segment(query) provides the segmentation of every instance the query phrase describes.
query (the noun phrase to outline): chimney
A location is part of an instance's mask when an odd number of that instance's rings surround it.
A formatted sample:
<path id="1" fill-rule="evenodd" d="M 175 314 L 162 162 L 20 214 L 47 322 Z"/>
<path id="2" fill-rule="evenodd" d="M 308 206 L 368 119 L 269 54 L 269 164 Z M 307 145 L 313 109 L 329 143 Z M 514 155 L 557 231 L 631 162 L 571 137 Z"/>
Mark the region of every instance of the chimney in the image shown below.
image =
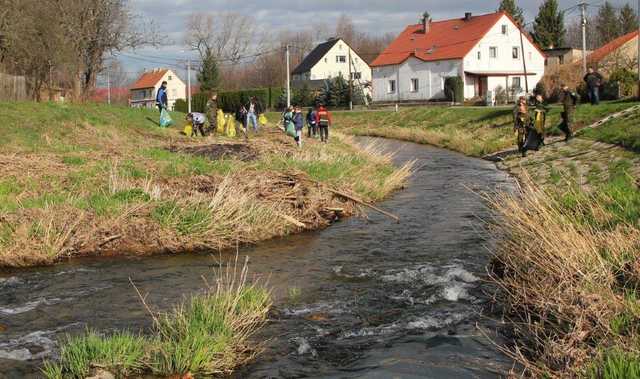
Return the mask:
<path id="1" fill-rule="evenodd" d="M 430 31 L 431 17 L 428 12 L 424 12 L 422 19 L 422 23 L 423 29 L 424 34 L 426 34 Z"/>
<path id="2" fill-rule="evenodd" d="M 466 21 L 470 21 L 472 17 L 472 13 L 470 12 L 466 12 L 465 15 L 464 20 Z"/>

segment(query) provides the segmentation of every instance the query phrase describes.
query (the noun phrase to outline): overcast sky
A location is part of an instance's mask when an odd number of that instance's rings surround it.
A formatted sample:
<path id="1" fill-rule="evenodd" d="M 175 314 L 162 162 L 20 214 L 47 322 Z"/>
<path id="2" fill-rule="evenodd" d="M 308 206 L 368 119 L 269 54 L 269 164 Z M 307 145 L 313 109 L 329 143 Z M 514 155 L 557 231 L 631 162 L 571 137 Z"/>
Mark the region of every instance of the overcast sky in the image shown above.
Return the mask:
<path id="1" fill-rule="evenodd" d="M 282 30 L 306 29 L 307 24 L 322 22 L 333 28 L 338 17 L 342 14 L 350 16 L 359 30 L 373 34 L 400 33 L 406 25 L 416 23 L 423 12 L 428 11 L 434 20 L 461 17 L 467 12 L 478 14 L 493 12 L 497 9 L 500 0 L 317 0 L 135 0 L 130 0 L 130 4 L 134 11 L 149 20 L 153 20 L 167 37 L 166 46 L 158 49 L 145 49 L 129 54 L 143 54 L 147 57 L 129 58 L 120 58 L 127 72 L 134 74 L 145 68 L 151 68 L 159 65 L 142 59 L 153 60 L 150 56 L 163 56 L 172 58 L 186 56 L 182 49 L 183 33 L 186 16 L 195 12 L 205 13 L 216 12 L 236 12 L 252 15 L 263 30 L 275 33 Z M 525 11 L 525 18 L 527 22 L 534 18 L 542 0 L 521 0 L 517 2 Z M 560 8 L 566 9 L 575 5 L 579 0 L 560 0 Z M 597 12 L 596 6 L 605 1 L 593 0 L 590 12 Z M 628 0 L 610 0 L 617 7 L 622 7 Z M 568 14 L 568 18 L 577 17 L 580 13 L 576 10 Z M 631 1 L 635 10 L 637 1 Z"/>

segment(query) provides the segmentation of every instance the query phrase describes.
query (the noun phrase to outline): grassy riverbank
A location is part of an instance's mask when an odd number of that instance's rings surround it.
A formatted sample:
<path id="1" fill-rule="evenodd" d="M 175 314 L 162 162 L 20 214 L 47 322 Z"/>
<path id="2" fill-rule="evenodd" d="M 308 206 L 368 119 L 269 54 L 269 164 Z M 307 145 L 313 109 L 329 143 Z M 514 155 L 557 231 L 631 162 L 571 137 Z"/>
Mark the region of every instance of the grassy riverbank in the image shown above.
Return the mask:
<path id="1" fill-rule="evenodd" d="M 433 145 L 461 152 L 467 155 L 479 157 L 511 147 L 514 143 L 512 107 L 491 108 L 483 107 L 437 107 L 402 108 L 398 113 L 393 111 L 337 112 L 333 116 L 338 129 L 348 134 L 385 137 Z M 585 106 L 578 107 L 575 118 L 577 127 L 588 125 L 612 113 L 631 106 L 626 101 L 603 103 L 597 107 Z M 560 121 L 561 108 L 555 105 L 549 115 L 548 125 L 553 126 L 558 125 Z M 558 132 L 554 127 L 551 132 Z"/>
<path id="2" fill-rule="evenodd" d="M 517 156 L 509 157 L 499 165 L 521 178 L 522 190 L 515 194 L 503 194 L 492 200 L 497 213 L 496 233 L 505 236 L 497 250 L 493 278 L 502 288 L 501 294 L 506 316 L 511 319 L 517 348 L 512 350 L 514 358 L 520 361 L 533 377 L 637 378 L 640 374 L 640 310 L 640 272 L 638 262 L 640 251 L 640 154 L 611 143 L 632 147 L 639 143 L 640 123 L 635 122 L 640 111 L 623 118 L 612 121 L 597 129 L 587 130 L 570 143 L 555 142 L 523 159 Z"/>
<path id="3" fill-rule="evenodd" d="M 100 373 L 106 372 L 119 377 L 138 377 L 150 373 L 157 377 L 174 377 L 185 378 L 228 375 L 241 365 L 253 359 L 260 350 L 260 345 L 248 340 L 265 322 L 271 305 L 270 294 L 265 288 L 247 284 L 247 266 L 241 269 L 217 272 L 216 284 L 205 289 L 204 293 L 195 295 L 168 313 L 150 314 L 154 321 L 153 328 L 148 336 L 125 331 L 104 335 L 88 330 L 85 335 L 70 337 L 62 343 L 59 361 L 45 362 L 43 373 L 47 379 L 82 379 L 95 375 L 101 377 Z"/>
<path id="4" fill-rule="evenodd" d="M 354 204 L 328 190 L 337 189 L 367 201 L 378 201 L 403 184 L 409 173 L 409 168 L 394 169 L 388 156 L 378 155 L 375 148 L 358 149 L 347 137 L 334 138 L 329 146 L 309 141 L 302 150 L 296 149 L 290 139 L 270 126 L 247 143 L 240 140 L 223 138 L 192 139 L 179 135 L 179 127 L 164 130 L 156 126 L 157 111 L 92 105 L 74 105 L 19 103 L 1 103 L 3 111 L 0 117 L 0 163 L 3 173 L 0 183 L 0 266 L 27 266 L 53 263 L 63 258 L 91 254 L 178 252 L 206 249 L 219 249 L 281 236 L 302 230 L 324 227 L 339 217 L 348 216 L 358 210 Z M 180 125 L 182 115 L 174 114 Z"/>
<path id="5" fill-rule="evenodd" d="M 489 224 L 493 232 L 504 237 L 498 244 L 492 269 L 492 279 L 502 288 L 497 297 L 512 330 L 513 345 L 507 348 L 531 377 L 584 377 L 596 379 L 640 378 L 640 263 L 640 153 L 640 111 L 597 128 L 579 133 L 580 137 L 568 143 L 550 138 L 547 146 L 523 159 L 517 154 L 509 155 L 498 165 L 519 178 L 522 186 L 516 193 L 488 196 L 495 211 L 495 219 Z M 374 135 L 436 145 L 477 157 L 512 148 L 514 143 L 510 109 L 448 108 L 412 108 L 394 112 L 336 113 L 334 117 L 339 129 L 355 135 Z M 598 106 L 582 105 L 577 108 L 576 123 L 578 127 L 586 126 L 610 114 L 637 104 L 629 102 L 611 102 Z M 553 108 L 548 125 L 559 123 L 560 108 Z"/>

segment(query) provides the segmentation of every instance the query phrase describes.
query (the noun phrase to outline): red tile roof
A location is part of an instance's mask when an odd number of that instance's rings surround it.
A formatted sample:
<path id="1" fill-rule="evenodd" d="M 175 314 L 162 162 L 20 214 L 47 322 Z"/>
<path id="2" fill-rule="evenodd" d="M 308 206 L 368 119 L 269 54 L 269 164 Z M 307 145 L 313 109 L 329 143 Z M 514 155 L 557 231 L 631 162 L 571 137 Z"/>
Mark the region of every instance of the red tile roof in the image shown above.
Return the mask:
<path id="1" fill-rule="evenodd" d="M 432 61 L 464 58 L 505 14 L 504 11 L 471 17 L 467 22 L 464 18 L 436 21 L 432 21 L 428 33 L 424 34 L 422 30 L 422 24 L 410 25 L 372 62 L 371 67 L 400 64 L 412 56 L 425 61 Z"/>
<path id="2" fill-rule="evenodd" d="M 157 83 L 161 80 L 168 70 L 158 70 L 154 71 L 146 72 L 129 88 L 131 89 L 142 89 L 151 88 L 155 87 Z"/>
<path id="3" fill-rule="evenodd" d="M 601 61 L 610 54 L 626 44 L 628 42 L 638 37 L 638 31 L 634 31 L 623 36 L 619 37 L 604 45 L 590 54 L 588 58 L 590 62 L 599 62 Z"/>

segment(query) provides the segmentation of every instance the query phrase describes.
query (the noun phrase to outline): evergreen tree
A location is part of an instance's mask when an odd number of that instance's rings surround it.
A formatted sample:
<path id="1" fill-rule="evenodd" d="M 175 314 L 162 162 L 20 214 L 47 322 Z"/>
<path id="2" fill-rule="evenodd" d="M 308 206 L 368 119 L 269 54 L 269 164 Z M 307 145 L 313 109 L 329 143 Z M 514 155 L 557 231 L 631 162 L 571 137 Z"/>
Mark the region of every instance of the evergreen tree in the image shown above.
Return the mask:
<path id="1" fill-rule="evenodd" d="M 217 89 L 219 84 L 219 71 L 218 67 L 217 60 L 212 51 L 207 50 L 204 55 L 201 68 L 197 75 L 198 82 L 200 83 L 200 88 L 202 92 L 208 92 L 213 91 Z"/>
<path id="2" fill-rule="evenodd" d="M 545 0 L 543 4 L 540 7 L 533 26 L 534 31 L 533 36 L 537 44 L 544 48 L 560 47 L 564 46 L 565 27 L 564 26 L 564 13 L 558 10 L 558 0 Z"/>
<path id="3" fill-rule="evenodd" d="M 620 30 L 621 36 L 638 30 L 639 24 L 638 16 L 632 7 L 627 3 L 620 11 L 619 20 L 620 26 Z"/>
<path id="4" fill-rule="evenodd" d="M 512 16 L 518 25 L 522 26 L 524 23 L 523 9 L 516 5 L 516 0 L 501 0 L 499 8 L 499 11 L 503 11 Z"/>
<path id="5" fill-rule="evenodd" d="M 600 8 L 595 21 L 597 30 L 602 43 L 607 43 L 620 36 L 620 27 L 618 17 L 615 9 L 609 1 L 606 1 Z"/>

